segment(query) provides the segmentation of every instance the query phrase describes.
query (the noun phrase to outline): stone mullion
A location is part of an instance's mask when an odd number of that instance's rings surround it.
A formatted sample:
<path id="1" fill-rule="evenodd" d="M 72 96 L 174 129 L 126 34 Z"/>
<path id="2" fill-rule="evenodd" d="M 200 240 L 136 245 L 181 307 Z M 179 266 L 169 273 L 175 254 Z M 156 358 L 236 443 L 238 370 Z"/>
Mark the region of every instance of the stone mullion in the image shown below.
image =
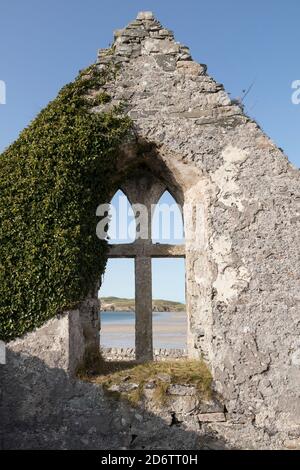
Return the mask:
<path id="1" fill-rule="evenodd" d="M 139 361 L 153 360 L 153 344 L 152 321 L 152 274 L 151 257 L 146 257 L 138 256 L 135 260 L 135 343 L 136 359 Z"/>

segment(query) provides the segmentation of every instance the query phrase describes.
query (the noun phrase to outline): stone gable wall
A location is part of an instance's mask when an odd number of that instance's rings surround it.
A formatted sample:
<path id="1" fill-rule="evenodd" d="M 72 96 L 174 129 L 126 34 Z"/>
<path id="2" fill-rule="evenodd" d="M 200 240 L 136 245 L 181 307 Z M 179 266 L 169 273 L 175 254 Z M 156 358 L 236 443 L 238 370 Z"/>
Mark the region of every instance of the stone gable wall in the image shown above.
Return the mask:
<path id="1" fill-rule="evenodd" d="M 108 106 L 124 101 L 128 113 L 134 120 L 137 140 L 149 141 L 156 147 L 156 156 L 144 157 L 150 166 L 162 161 L 170 173 L 177 189 L 182 193 L 184 203 L 194 201 L 201 206 L 202 228 L 196 242 L 187 243 L 187 297 L 189 320 L 189 353 L 196 356 L 200 351 L 211 364 L 218 391 L 226 397 L 228 410 L 236 423 L 246 422 L 269 433 L 300 435 L 300 413 L 299 386 L 300 380 L 299 303 L 300 241 L 299 237 L 300 183 L 299 170 L 293 167 L 283 153 L 263 132 L 257 123 L 245 115 L 241 107 L 227 95 L 222 86 L 214 81 L 207 73 L 206 66 L 193 62 L 188 48 L 176 42 L 172 32 L 162 27 L 150 13 L 140 15 L 124 29 L 116 31 L 113 45 L 110 50 L 100 50 L 98 58 L 99 69 L 114 63 L 120 64 L 120 71 L 113 82 L 107 85 L 106 90 L 114 99 Z M 186 235 L 192 230 L 186 223 Z"/>

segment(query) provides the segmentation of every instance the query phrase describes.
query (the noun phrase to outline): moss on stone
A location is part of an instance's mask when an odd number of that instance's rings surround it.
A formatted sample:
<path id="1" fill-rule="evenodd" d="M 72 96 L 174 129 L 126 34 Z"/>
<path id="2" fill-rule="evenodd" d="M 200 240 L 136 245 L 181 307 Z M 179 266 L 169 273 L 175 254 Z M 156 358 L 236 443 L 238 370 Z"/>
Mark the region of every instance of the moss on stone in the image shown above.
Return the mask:
<path id="1" fill-rule="evenodd" d="M 95 95 L 93 105 L 96 106 L 97 106 L 109 103 L 111 100 L 111 99 L 110 95 L 105 92 L 99 92 L 99 93 Z"/>

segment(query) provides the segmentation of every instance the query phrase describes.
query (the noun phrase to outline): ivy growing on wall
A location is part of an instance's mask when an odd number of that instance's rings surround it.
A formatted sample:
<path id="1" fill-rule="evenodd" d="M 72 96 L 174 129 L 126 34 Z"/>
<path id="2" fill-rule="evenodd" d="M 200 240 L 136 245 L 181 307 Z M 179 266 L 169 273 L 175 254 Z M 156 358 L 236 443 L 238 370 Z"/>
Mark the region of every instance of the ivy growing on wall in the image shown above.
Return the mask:
<path id="1" fill-rule="evenodd" d="M 107 200 L 110 188 L 110 179 L 115 167 L 117 148 L 129 131 L 131 124 L 129 119 L 121 115 L 117 108 L 105 113 L 90 113 L 93 106 L 109 102 L 109 96 L 102 92 L 97 92 L 108 78 L 108 72 L 100 72 L 93 66 L 81 73 L 74 82 L 64 87 L 57 96 L 20 135 L 18 139 L 0 157 L 0 340 L 8 341 L 34 329 L 61 311 L 73 307 L 84 298 L 100 277 L 105 268 L 107 248 L 105 242 L 96 238 L 96 207 Z"/>

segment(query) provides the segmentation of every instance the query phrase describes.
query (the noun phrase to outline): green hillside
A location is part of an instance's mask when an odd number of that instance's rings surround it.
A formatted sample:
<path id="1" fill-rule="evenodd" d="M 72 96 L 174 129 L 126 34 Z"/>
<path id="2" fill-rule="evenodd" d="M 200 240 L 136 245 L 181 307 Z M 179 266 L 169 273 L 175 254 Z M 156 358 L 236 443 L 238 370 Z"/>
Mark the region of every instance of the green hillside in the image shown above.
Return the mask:
<path id="1" fill-rule="evenodd" d="M 135 311 L 135 299 L 120 298 L 111 296 L 113 297 L 105 297 L 101 298 L 101 310 L 114 311 Z M 178 302 L 168 300 L 158 299 L 154 299 L 153 302 L 153 311 L 185 311 L 185 304 Z"/>

